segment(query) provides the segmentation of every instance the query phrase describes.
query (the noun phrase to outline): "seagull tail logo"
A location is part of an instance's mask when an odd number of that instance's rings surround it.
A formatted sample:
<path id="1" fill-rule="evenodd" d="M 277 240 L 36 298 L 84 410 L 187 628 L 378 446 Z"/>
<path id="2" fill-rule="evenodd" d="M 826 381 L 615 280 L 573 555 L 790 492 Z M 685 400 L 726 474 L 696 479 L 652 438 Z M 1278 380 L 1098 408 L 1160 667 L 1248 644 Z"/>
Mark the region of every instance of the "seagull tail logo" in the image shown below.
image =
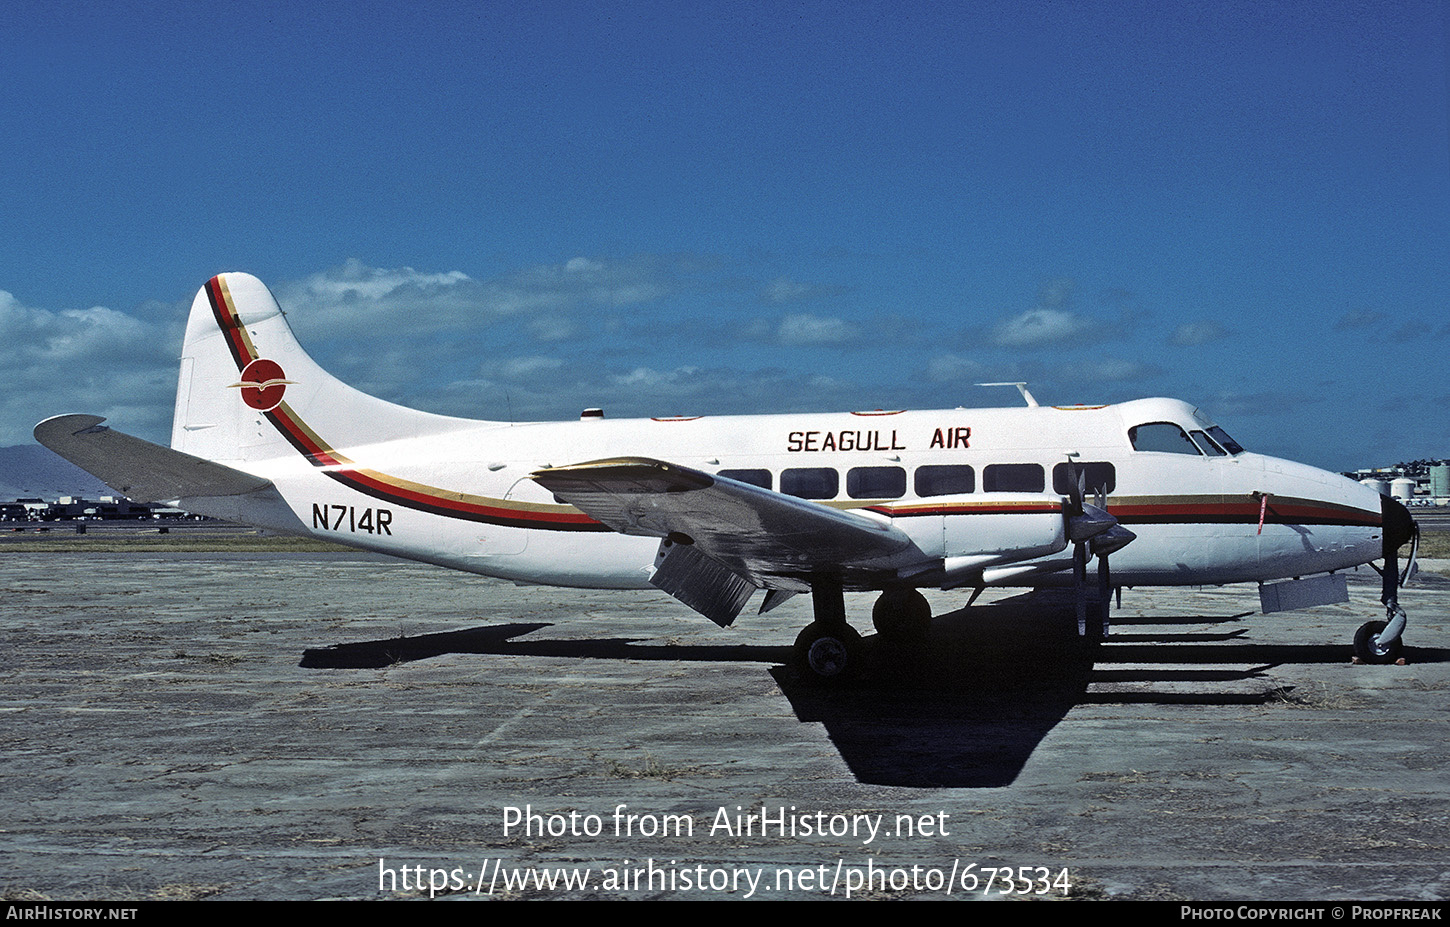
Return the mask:
<path id="1" fill-rule="evenodd" d="M 238 383 L 229 384 L 229 388 L 240 388 L 242 400 L 251 408 L 264 412 L 274 410 L 281 402 L 287 385 L 295 382 L 285 378 L 285 374 L 279 364 L 271 360 L 259 358 L 248 363 L 241 373 L 241 379 Z"/>

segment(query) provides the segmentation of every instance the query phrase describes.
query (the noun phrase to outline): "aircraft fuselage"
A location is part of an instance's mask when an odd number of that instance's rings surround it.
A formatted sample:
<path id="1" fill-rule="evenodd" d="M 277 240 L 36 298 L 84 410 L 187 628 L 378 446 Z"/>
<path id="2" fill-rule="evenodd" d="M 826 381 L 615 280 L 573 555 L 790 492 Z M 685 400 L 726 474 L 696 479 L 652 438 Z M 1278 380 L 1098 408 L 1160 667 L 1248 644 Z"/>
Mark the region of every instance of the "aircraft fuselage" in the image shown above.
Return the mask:
<path id="1" fill-rule="evenodd" d="M 815 499 L 823 505 L 883 515 L 907 532 L 926 557 L 950 556 L 953 535 L 982 527 L 982 510 L 999 500 L 1037 493 L 1064 495 L 1068 460 L 1106 488 L 1106 509 L 1139 537 L 1113 556 L 1114 577 L 1122 585 L 1215 584 L 1266 580 L 1345 569 L 1380 557 L 1380 496 L 1337 474 L 1245 451 L 1208 455 L 1186 443 L 1178 450 L 1135 450 L 1128 430 L 1147 424 L 1175 426 L 1198 443 L 1211 424 L 1185 402 L 1154 399 L 1097 407 L 1042 407 L 611 420 L 596 418 L 560 423 L 461 423 L 444 433 L 346 448 L 347 464 L 317 464 L 332 446 L 297 448 L 279 457 L 236 464 L 273 481 L 288 511 L 276 513 L 270 527 L 523 582 L 603 588 L 646 588 L 655 563 L 657 539 L 619 535 L 555 498 L 529 477 L 532 472 L 584 460 L 642 454 Z M 1002 585 L 1041 585 L 1070 579 L 1057 571 L 1003 578 Z M 297 430 L 324 442 L 322 426 Z M 256 427 L 272 428 L 259 414 Z"/>

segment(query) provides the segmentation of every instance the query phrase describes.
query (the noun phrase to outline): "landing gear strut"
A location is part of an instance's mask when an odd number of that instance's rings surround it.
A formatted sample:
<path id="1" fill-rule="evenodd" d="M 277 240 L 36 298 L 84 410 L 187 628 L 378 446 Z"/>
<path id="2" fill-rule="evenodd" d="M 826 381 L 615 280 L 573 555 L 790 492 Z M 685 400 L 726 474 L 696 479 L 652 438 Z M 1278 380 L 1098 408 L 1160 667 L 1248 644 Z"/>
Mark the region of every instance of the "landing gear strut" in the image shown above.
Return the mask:
<path id="1" fill-rule="evenodd" d="M 859 676 L 862 659 L 862 638 L 846 621 L 842 586 L 839 581 L 826 579 L 812 583 L 812 596 L 815 620 L 801 631 L 794 644 L 794 665 L 802 680 L 813 684 L 830 685 L 844 683 Z"/>
<path id="2" fill-rule="evenodd" d="M 1357 630 L 1354 640 L 1354 655 L 1357 662 L 1371 664 L 1391 664 L 1399 661 L 1402 649 L 1401 639 L 1407 622 L 1407 614 L 1398 602 L 1398 591 L 1413 573 L 1418 546 L 1419 527 L 1402 504 L 1389 496 L 1382 496 L 1381 501 L 1384 530 L 1382 540 L 1383 568 L 1377 568 L 1382 578 L 1382 603 L 1386 608 L 1386 621 L 1368 621 Z M 1408 560 L 1402 574 L 1398 566 L 1398 549 L 1407 542 L 1412 543 Z"/>

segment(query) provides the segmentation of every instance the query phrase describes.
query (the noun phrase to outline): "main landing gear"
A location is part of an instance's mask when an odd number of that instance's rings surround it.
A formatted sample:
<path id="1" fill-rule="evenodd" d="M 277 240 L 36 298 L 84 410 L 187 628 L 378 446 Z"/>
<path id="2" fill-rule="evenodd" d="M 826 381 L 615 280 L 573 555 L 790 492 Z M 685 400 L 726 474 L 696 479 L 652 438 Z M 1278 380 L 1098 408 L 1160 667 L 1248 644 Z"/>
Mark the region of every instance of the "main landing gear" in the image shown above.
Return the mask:
<path id="1" fill-rule="evenodd" d="M 794 646 L 794 664 L 802 679 L 815 684 L 841 684 L 859 676 L 862 658 L 861 636 L 846 622 L 843 589 L 840 581 L 822 579 L 812 584 L 814 621 L 799 633 Z"/>
<path id="2" fill-rule="evenodd" d="M 801 679 L 811 684 L 828 685 L 842 684 L 860 677 L 864 658 L 864 641 L 846 620 L 842 585 L 836 580 L 817 580 L 812 587 L 814 621 L 799 633 L 794 646 L 794 665 Z M 931 619 L 930 605 L 918 590 L 902 588 L 884 591 L 873 608 L 873 621 L 879 637 L 896 642 L 925 638 Z"/>
<path id="3" fill-rule="evenodd" d="M 882 593 L 873 607 L 872 615 L 874 627 L 881 636 L 896 641 L 910 641 L 923 639 L 929 631 L 932 616 L 930 605 L 922 594 L 917 589 L 888 589 Z"/>

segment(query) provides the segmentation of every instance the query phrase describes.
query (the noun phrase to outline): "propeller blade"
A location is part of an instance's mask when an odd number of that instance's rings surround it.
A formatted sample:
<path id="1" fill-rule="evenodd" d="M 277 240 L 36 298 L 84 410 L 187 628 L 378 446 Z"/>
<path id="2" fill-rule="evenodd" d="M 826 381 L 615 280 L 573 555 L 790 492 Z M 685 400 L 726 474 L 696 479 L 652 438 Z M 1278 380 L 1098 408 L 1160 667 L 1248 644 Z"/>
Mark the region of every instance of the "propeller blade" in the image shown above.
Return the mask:
<path id="1" fill-rule="evenodd" d="M 1087 545 L 1085 541 L 1081 541 L 1074 544 L 1073 560 L 1075 604 L 1079 636 L 1082 637 L 1087 635 L 1086 609 L 1087 605 L 1086 596 L 1086 579 Z"/>
<path id="2" fill-rule="evenodd" d="M 1082 515 L 1084 511 L 1084 472 L 1079 469 L 1075 461 L 1070 456 L 1067 461 L 1068 473 L 1068 493 L 1070 506 L 1069 515 L 1076 517 Z"/>
<path id="3" fill-rule="evenodd" d="M 1103 638 L 1107 638 L 1109 627 L 1111 584 L 1111 575 L 1107 554 L 1098 555 L 1098 563 L 1099 606 L 1101 610 L 1101 633 Z"/>

